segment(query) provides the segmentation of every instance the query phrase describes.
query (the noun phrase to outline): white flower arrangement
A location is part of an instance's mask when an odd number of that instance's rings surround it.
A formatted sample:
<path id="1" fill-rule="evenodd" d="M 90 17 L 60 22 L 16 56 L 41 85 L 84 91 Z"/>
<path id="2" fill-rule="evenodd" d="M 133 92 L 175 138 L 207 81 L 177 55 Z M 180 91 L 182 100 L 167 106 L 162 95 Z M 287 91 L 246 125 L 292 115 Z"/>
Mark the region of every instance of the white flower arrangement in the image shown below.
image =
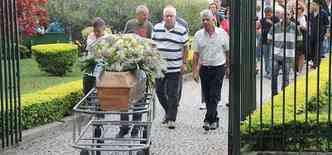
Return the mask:
<path id="1" fill-rule="evenodd" d="M 151 40 L 143 38 L 137 35 L 133 34 L 118 34 L 114 35 L 108 35 L 98 39 L 92 46 L 94 54 L 83 58 L 81 61 L 81 66 L 83 71 L 92 73 L 95 65 L 97 64 L 102 67 L 102 71 L 118 72 L 133 71 L 138 69 L 142 70 L 146 73 L 149 83 L 153 84 L 155 78 L 161 78 L 164 76 L 163 72 L 167 70 L 167 62 L 160 56 L 158 51 L 154 48 L 153 43 Z"/>

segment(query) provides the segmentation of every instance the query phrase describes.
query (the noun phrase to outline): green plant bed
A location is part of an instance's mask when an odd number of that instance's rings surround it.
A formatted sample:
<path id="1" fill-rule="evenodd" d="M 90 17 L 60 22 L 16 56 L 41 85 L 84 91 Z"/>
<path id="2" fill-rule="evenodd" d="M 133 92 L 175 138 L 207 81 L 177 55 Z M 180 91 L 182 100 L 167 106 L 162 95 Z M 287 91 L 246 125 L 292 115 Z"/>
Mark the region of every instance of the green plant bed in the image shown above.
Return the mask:
<path id="1" fill-rule="evenodd" d="M 306 105 L 306 77 L 302 76 L 297 79 L 296 98 L 296 109 L 294 106 L 294 87 L 295 87 L 294 83 L 291 84 L 286 88 L 285 105 L 283 105 L 283 93 L 281 92 L 274 97 L 273 114 L 273 128 L 271 124 L 272 120 L 272 105 L 271 101 L 264 102 L 262 109 L 262 116 L 259 108 L 251 114 L 251 123 L 248 116 L 241 126 L 242 144 L 248 144 L 253 151 L 260 151 L 260 149 L 269 150 L 278 150 L 277 146 L 284 147 L 284 149 L 278 148 L 282 150 L 295 150 L 300 143 L 307 147 L 312 146 L 310 145 L 316 146 L 317 143 L 322 143 L 321 146 L 327 146 L 328 142 L 332 143 L 331 136 L 326 136 L 332 133 L 332 129 L 328 120 L 328 80 L 329 62 L 327 58 L 321 62 L 319 84 L 319 104 L 317 101 L 317 69 L 309 73 L 308 86 L 308 102 Z M 284 137 L 287 137 L 285 142 L 278 140 L 278 137 L 282 137 L 284 133 L 289 133 Z M 320 137 L 320 141 L 318 142 L 312 139 L 310 135 L 315 135 L 315 137 Z M 317 123 L 317 112 L 319 109 L 319 123 Z M 320 149 L 327 151 L 327 147 Z M 252 140 L 251 137 L 256 137 L 256 140 Z M 260 140 L 263 140 L 263 145 L 261 145 Z M 294 116 L 294 111 L 296 115 L 296 122 Z M 307 109 L 307 121 L 306 118 L 306 107 Z"/>
<path id="2" fill-rule="evenodd" d="M 83 95 L 82 90 L 82 80 L 77 80 L 72 82 L 71 82 L 47 88 L 48 89 L 38 91 L 31 93 L 23 94 L 21 97 L 21 111 L 22 129 L 27 129 L 39 126 L 48 123 L 55 121 L 60 120 L 64 117 L 71 114 L 72 109 L 75 104 L 81 99 Z M 11 113 L 8 113 L 8 115 L 4 114 L 4 117 L 10 118 L 8 117 L 15 112 Z M 9 124 L 7 121 L 5 124 Z"/>
<path id="3" fill-rule="evenodd" d="M 44 90 L 33 93 L 25 94 L 22 97 L 22 125 L 23 129 L 26 129 L 45 124 L 54 121 L 62 119 L 64 116 L 69 115 L 72 110 L 73 106 L 83 97 L 82 90 L 82 81 L 80 80 L 75 81 L 48 88 Z"/>
<path id="4" fill-rule="evenodd" d="M 62 77 L 56 76 L 50 76 L 45 72 L 41 71 L 38 67 L 38 63 L 33 59 L 24 59 L 20 61 L 20 81 L 21 93 L 24 94 L 33 92 L 45 89 L 49 87 L 77 80 L 82 79 L 82 74 L 79 67 L 78 63 L 75 64 L 73 68 L 72 72 L 69 73 Z"/>
<path id="5" fill-rule="evenodd" d="M 319 126 L 321 127 L 306 125 L 296 126 L 286 124 L 284 128 L 280 127 L 276 127 L 273 131 L 263 131 L 255 132 L 249 137 L 242 137 L 246 139 L 246 143 L 241 143 L 244 145 L 250 145 L 247 149 L 258 151 L 278 151 L 285 150 L 289 152 L 294 152 L 303 151 L 301 152 L 310 151 L 320 151 L 318 152 L 325 151 L 323 152 L 331 151 L 331 145 L 332 139 L 331 134 L 331 126 L 325 125 L 327 126 Z M 320 131 L 319 132 L 314 131 Z"/>
<path id="6" fill-rule="evenodd" d="M 32 46 L 33 55 L 38 63 L 41 70 L 46 71 L 46 72 L 56 76 L 64 76 L 67 72 L 71 72 L 73 67 L 75 63 L 78 59 L 78 48 L 76 45 L 72 44 L 67 44 L 63 43 L 61 44 L 49 44 Z"/>

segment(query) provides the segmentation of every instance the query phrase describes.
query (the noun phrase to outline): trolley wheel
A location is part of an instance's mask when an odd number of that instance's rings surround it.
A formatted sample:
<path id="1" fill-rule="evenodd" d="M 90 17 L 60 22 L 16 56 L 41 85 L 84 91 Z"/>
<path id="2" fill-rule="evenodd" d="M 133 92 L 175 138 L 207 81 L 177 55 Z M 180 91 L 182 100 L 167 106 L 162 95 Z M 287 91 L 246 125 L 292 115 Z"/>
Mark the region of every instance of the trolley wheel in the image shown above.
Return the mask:
<path id="1" fill-rule="evenodd" d="M 137 152 L 136 155 L 150 155 L 150 148 L 146 148 L 148 149 L 144 149 Z"/>
<path id="2" fill-rule="evenodd" d="M 103 127 L 98 125 L 99 126 L 96 126 L 94 134 L 94 137 L 98 138 L 101 137 L 103 131 Z M 97 143 L 104 143 L 104 141 L 102 140 L 97 140 Z"/>
<path id="3" fill-rule="evenodd" d="M 94 137 L 98 138 L 101 137 L 103 131 L 103 127 L 99 125 L 97 126 L 96 126 L 94 134 Z M 101 155 L 101 152 L 99 151 L 95 151 L 95 154 L 97 155 Z M 104 141 L 102 140 L 97 140 L 97 143 L 104 143 Z M 100 148 L 100 146 L 97 146 L 97 148 Z"/>
<path id="4" fill-rule="evenodd" d="M 80 155 L 89 155 L 89 151 L 85 150 L 81 150 L 80 153 Z"/>

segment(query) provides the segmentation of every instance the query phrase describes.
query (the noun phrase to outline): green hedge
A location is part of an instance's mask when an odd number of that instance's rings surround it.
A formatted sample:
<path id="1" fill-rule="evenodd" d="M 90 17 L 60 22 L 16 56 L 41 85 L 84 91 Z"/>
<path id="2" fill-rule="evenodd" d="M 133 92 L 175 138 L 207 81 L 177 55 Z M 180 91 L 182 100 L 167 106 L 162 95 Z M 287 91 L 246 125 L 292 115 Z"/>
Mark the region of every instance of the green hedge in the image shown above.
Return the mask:
<path id="1" fill-rule="evenodd" d="M 51 74 L 51 75 L 62 76 L 71 71 L 73 66 L 77 61 L 78 57 L 78 48 L 76 45 L 72 44 L 60 43 L 62 44 L 49 44 L 32 46 L 33 55 L 38 63 L 41 70 L 45 71 Z"/>
<path id="2" fill-rule="evenodd" d="M 75 81 L 48 88 L 44 90 L 38 91 L 33 93 L 23 94 L 21 97 L 21 115 L 22 129 L 28 129 L 49 123 L 59 120 L 72 113 L 72 109 L 77 102 L 81 99 L 83 95 L 82 88 L 82 80 Z M 10 115 L 14 115 L 14 111 L 13 113 L 8 113 L 8 115 L 3 117 L 11 118 Z M 5 127 L 10 124 L 8 121 L 4 121 Z M 0 138 L 4 135 L 2 134 L 0 130 Z M 14 132 L 9 129 L 9 133 Z M 0 115 L 0 121 L 2 116 Z M 17 113 L 18 116 L 18 110 Z"/>
<path id="3" fill-rule="evenodd" d="M 274 115 L 274 128 L 271 127 L 271 117 L 272 113 L 271 108 L 271 101 L 264 102 L 262 109 L 262 120 L 260 120 L 261 115 L 260 112 L 260 108 L 253 112 L 251 116 L 251 122 L 249 122 L 249 117 L 244 121 L 241 127 L 242 144 L 249 144 L 252 150 L 262 149 L 267 150 L 285 149 L 286 150 L 296 150 L 300 143 L 308 147 L 316 146 L 318 143 L 313 139 L 319 135 L 321 145 L 323 150 L 327 150 L 327 141 L 332 142 L 332 128 L 328 122 L 328 114 L 326 110 L 328 102 L 328 79 L 329 61 L 325 59 L 322 62 L 320 68 L 319 88 L 320 96 L 320 103 L 317 105 L 317 69 L 309 73 L 308 86 L 308 101 L 307 105 L 308 115 L 308 119 L 306 123 L 305 118 L 305 110 L 306 106 L 305 102 L 306 90 L 305 88 L 306 84 L 306 80 L 305 76 L 299 77 L 297 81 L 296 96 L 296 109 L 294 110 L 294 83 L 290 84 L 285 90 L 286 91 L 285 102 L 285 119 L 283 125 L 283 93 L 280 93 L 274 97 L 274 104 L 273 109 Z M 320 108 L 319 123 L 317 123 L 317 112 L 318 107 Z M 282 143 L 282 136 L 287 137 L 285 143 Z M 296 121 L 294 121 L 294 112 L 296 113 Z M 264 144 L 259 143 L 260 139 Z M 320 131 L 320 134 L 315 133 Z M 299 133 L 303 133 L 300 136 Z M 281 135 L 286 133 L 286 135 Z M 252 139 L 253 137 L 257 138 Z M 281 145 L 286 144 L 288 145 Z"/>
<path id="4" fill-rule="evenodd" d="M 23 45 L 19 44 L 18 46 L 20 54 L 20 58 L 23 59 L 27 58 L 31 58 L 31 53 L 28 47 L 27 47 Z"/>
<path id="5" fill-rule="evenodd" d="M 65 116 L 69 115 L 72 110 L 73 106 L 81 99 L 83 95 L 82 90 L 82 80 L 75 81 L 48 88 L 44 90 L 22 95 L 21 99 L 22 107 L 22 125 L 23 129 L 28 129 L 58 120 L 62 119 Z"/>

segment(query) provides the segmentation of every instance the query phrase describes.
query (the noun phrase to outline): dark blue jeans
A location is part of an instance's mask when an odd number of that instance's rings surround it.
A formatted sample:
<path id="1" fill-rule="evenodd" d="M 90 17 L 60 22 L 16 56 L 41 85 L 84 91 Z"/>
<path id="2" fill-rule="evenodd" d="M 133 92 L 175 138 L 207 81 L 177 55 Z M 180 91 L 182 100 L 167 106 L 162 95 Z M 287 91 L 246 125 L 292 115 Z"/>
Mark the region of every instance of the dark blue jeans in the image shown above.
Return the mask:
<path id="1" fill-rule="evenodd" d="M 203 92 L 205 96 L 206 104 L 207 111 L 205 117 L 204 122 L 212 123 L 218 121 L 219 119 L 217 116 L 217 106 L 221 92 L 222 82 L 223 84 L 223 78 L 225 74 L 225 67 L 226 66 L 223 65 L 219 66 L 202 66 L 200 70 L 201 85 Z"/>
<path id="2" fill-rule="evenodd" d="M 289 74 L 292 69 L 294 72 L 294 58 L 286 57 L 285 62 L 283 57 L 275 55 L 274 64 L 274 68 L 272 78 L 272 93 L 273 95 L 277 95 L 278 93 L 278 81 L 279 71 L 282 70 L 283 70 L 283 64 L 285 64 L 285 72 L 283 72 L 283 74 L 285 77 L 282 87 L 283 88 L 284 88 L 289 85 Z"/>
<path id="3" fill-rule="evenodd" d="M 175 73 L 166 73 L 164 78 L 156 79 L 156 92 L 159 102 L 162 106 L 165 112 L 166 120 L 171 121 L 176 121 L 177 114 L 178 110 L 178 107 L 181 95 L 182 85 L 182 75 L 179 71 Z"/>
<path id="4" fill-rule="evenodd" d="M 262 51 L 263 49 L 264 63 L 264 67 L 266 74 L 271 74 L 272 72 L 272 48 L 271 44 L 263 44 L 263 48 Z"/>

